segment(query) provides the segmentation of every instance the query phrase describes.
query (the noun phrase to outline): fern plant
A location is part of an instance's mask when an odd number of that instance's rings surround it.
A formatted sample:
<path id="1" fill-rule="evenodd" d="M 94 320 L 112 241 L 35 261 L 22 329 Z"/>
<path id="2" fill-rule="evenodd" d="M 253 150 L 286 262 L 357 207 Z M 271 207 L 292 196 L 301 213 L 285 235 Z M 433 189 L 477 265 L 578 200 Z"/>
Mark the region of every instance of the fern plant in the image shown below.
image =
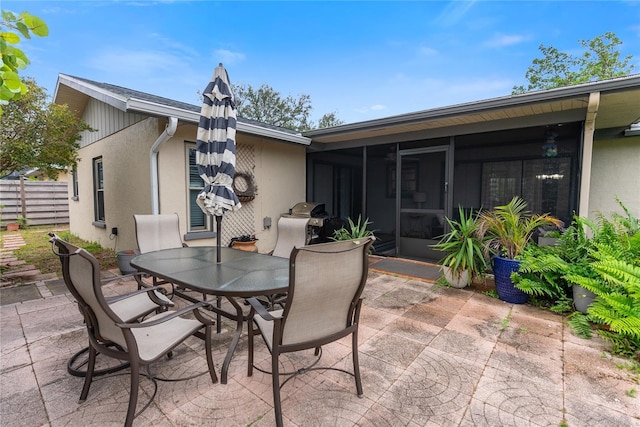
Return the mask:
<path id="1" fill-rule="evenodd" d="M 640 361 L 640 229 L 638 220 L 618 200 L 626 215 L 612 214 L 609 220 L 600 215 L 598 227 L 591 227 L 595 234 L 583 250 L 587 252 L 586 256 L 590 261 L 586 270 L 580 271 L 574 269 L 564 276 L 567 281 L 581 286 L 594 293 L 597 297 L 588 309 L 584 319 L 601 326 L 597 329 L 597 334 L 612 344 L 612 350 L 618 354 L 637 357 Z"/>

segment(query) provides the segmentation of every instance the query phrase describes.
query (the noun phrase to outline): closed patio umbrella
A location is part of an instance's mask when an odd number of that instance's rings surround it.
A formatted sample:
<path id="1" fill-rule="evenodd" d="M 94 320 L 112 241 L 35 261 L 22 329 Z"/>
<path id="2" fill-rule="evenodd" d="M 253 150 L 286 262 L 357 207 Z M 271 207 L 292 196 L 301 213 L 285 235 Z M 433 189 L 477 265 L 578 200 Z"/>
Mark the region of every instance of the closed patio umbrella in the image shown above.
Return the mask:
<path id="1" fill-rule="evenodd" d="M 196 163 L 198 167 L 198 172 L 205 184 L 204 190 L 198 194 L 196 202 L 205 213 L 216 217 L 217 246 L 217 263 L 221 262 L 220 256 L 222 216 L 227 212 L 239 209 L 241 205 L 232 187 L 233 179 L 235 174 L 236 154 L 235 136 L 236 132 L 236 108 L 233 94 L 227 72 L 221 63 L 216 68 L 211 81 L 206 87 L 203 94 L 203 101 L 197 134 L 197 144 Z"/>

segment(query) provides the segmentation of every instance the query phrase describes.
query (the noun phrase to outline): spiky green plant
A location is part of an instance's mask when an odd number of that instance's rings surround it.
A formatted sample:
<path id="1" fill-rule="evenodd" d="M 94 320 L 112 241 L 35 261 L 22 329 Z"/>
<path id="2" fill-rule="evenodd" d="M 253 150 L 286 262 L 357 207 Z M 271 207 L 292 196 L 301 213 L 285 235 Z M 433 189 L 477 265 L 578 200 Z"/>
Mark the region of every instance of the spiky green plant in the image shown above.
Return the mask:
<path id="1" fill-rule="evenodd" d="M 441 251 L 447 254 L 440 261 L 442 265 L 450 268 L 453 274 L 459 278 L 465 270 L 469 272 L 471 279 L 482 276 L 486 269 L 486 262 L 482 250 L 482 243 L 478 238 L 477 234 L 478 224 L 477 217 L 471 212 L 467 215 L 462 207 L 459 207 L 459 220 L 455 220 L 447 217 L 445 218 L 448 224 L 449 230 L 438 243 L 432 246 L 433 249 Z"/>
<path id="2" fill-rule="evenodd" d="M 367 217 L 363 223 L 360 214 L 358 217 L 357 223 L 354 223 L 350 217 L 347 218 L 348 228 L 343 227 L 340 229 L 334 231 L 333 239 L 337 241 L 344 240 L 349 240 L 366 237 L 374 236 L 374 231 L 367 229 L 371 223 Z"/>
<path id="3" fill-rule="evenodd" d="M 553 225 L 560 227 L 563 223 L 558 219 L 548 214 L 532 214 L 526 210 L 527 204 L 522 198 L 515 196 L 507 205 L 499 206 L 482 213 L 479 220 L 478 233 L 480 240 L 484 241 L 485 255 L 492 253 L 511 259 L 515 259 L 521 255 L 529 242 L 535 230 L 539 227 L 546 225 Z"/>

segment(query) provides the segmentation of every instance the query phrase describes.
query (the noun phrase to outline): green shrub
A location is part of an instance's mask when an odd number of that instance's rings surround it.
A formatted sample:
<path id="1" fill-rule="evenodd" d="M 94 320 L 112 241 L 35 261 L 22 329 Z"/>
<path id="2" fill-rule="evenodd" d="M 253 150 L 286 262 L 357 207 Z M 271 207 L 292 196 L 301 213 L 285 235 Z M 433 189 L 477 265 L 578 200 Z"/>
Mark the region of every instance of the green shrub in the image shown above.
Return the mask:
<path id="1" fill-rule="evenodd" d="M 559 243 L 554 247 L 528 247 L 524 254 L 520 272 L 512 274 L 517 287 L 538 299 L 546 300 L 554 311 L 564 312 L 570 309 L 569 291 L 573 285 L 579 285 L 597 295 L 586 314 L 572 313 L 569 317 L 569 324 L 577 335 L 589 338 L 593 329 L 603 338 L 611 343 L 613 352 L 620 355 L 640 357 L 640 223 L 620 201 L 616 199 L 626 215 L 614 213 L 609 218 L 599 215 L 596 222 L 576 216 L 571 226 L 561 235 Z"/>

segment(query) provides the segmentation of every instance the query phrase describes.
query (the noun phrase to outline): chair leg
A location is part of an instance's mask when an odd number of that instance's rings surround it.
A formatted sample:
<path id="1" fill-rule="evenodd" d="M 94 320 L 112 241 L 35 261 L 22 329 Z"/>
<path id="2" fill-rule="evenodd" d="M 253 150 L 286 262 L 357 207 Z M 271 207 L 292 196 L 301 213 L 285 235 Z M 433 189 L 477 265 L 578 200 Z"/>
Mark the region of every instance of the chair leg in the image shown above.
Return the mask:
<path id="1" fill-rule="evenodd" d="M 136 408 L 139 389 L 139 380 L 140 368 L 138 360 L 130 360 L 131 375 L 131 379 L 130 396 L 126 418 L 125 423 L 125 427 L 131 427 L 135 416 L 135 412 Z"/>
<path id="2" fill-rule="evenodd" d="M 282 427 L 283 425 L 280 391 L 279 376 L 279 355 L 275 349 L 272 353 L 272 385 L 273 389 L 274 409 L 277 427 Z"/>
<path id="3" fill-rule="evenodd" d="M 218 310 L 216 317 L 216 331 L 219 335 L 221 332 L 221 315 L 219 311 Z M 222 301 L 220 296 L 216 296 L 216 307 L 221 310 L 221 305 Z"/>
<path id="4" fill-rule="evenodd" d="M 357 394 L 358 396 L 362 396 L 363 394 L 362 380 L 361 379 L 359 364 L 358 347 L 358 339 L 357 328 L 352 334 L 352 354 L 354 371 L 354 375 L 356 384 Z"/>
<path id="5" fill-rule="evenodd" d="M 247 374 L 249 377 L 252 376 L 253 369 L 254 351 L 254 332 L 255 332 L 252 319 L 251 318 L 247 321 L 248 327 L 248 359 Z"/>
<path id="6" fill-rule="evenodd" d="M 94 347 L 89 344 L 89 352 L 86 372 L 85 379 L 83 387 L 79 401 L 84 402 L 87 398 L 90 387 L 92 381 L 95 368 L 95 364 L 97 352 Z"/>
<path id="7" fill-rule="evenodd" d="M 212 349 L 211 328 L 208 324 L 205 327 L 205 342 L 207 363 L 212 381 L 214 384 L 218 382 L 217 374 L 216 374 L 212 356 Z"/>

